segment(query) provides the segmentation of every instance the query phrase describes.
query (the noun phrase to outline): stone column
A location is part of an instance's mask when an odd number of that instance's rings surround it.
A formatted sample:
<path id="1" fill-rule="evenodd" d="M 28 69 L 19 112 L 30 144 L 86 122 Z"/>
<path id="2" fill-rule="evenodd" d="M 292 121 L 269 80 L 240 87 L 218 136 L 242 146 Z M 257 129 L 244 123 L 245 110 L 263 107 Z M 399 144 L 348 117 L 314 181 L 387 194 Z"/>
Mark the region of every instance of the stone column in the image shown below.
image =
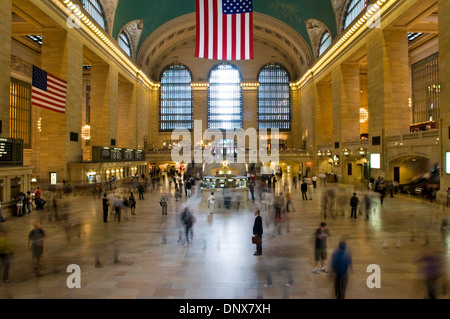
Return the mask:
<path id="1" fill-rule="evenodd" d="M 107 147 L 111 146 L 111 139 L 117 139 L 117 114 L 118 92 L 118 72 L 111 66 L 105 63 L 101 62 L 99 63 L 92 63 L 91 72 L 91 110 L 90 114 L 91 132 L 91 146 L 103 146 Z"/>
<path id="2" fill-rule="evenodd" d="M 9 137 L 9 126 L 10 116 L 9 112 L 10 78 L 9 76 L 11 68 L 11 43 L 12 21 L 12 0 L 2 0 L 0 4 L 0 17 L 2 22 L 0 25 L 0 39 L 1 43 L 0 50 L 0 69 L 2 76 L 0 78 L 0 115 L 1 127 L 0 136 L 5 137 Z"/>
<path id="3" fill-rule="evenodd" d="M 137 138 L 136 145 L 137 149 L 144 149 L 145 146 L 148 147 L 149 135 L 149 123 L 147 119 L 149 118 L 150 106 L 150 96 L 149 89 L 140 84 L 136 82 L 134 90 L 135 91 L 136 109 L 137 114 L 136 117 L 136 124 Z M 147 141 L 147 145 L 144 145 L 145 140 Z"/>
<path id="4" fill-rule="evenodd" d="M 258 112 L 257 105 L 257 93 L 258 91 L 257 86 L 242 86 L 242 105 L 243 119 L 242 128 L 245 130 L 251 128 L 257 129 L 257 116 Z"/>
<path id="5" fill-rule="evenodd" d="M 438 193 L 438 200 L 446 202 L 446 195 L 448 187 L 450 187 L 450 175 L 446 174 L 446 170 L 450 170 L 450 167 L 446 167 L 446 152 L 450 152 L 450 76 L 449 72 L 450 64 L 450 19 L 448 18 L 450 15 L 450 2 L 446 0 L 438 0 L 439 16 L 439 72 L 441 92 L 440 95 L 440 116 L 441 120 L 440 124 L 441 136 L 441 151 L 442 153 L 440 166 L 441 168 L 440 191 Z"/>
<path id="6" fill-rule="evenodd" d="M 332 85 L 333 107 L 333 128 L 334 142 L 339 141 L 358 140 L 360 137 L 360 124 L 359 120 L 360 100 L 360 93 L 359 64 L 355 63 L 345 63 L 332 70 Z"/>
<path id="7" fill-rule="evenodd" d="M 385 173 L 389 171 L 384 144 L 384 137 L 389 136 L 409 133 L 410 118 L 409 99 L 409 84 L 410 79 L 409 72 L 409 60 L 407 34 L 405 30 L 384 30 L 374 29 L 368 41 L 367 53 L 368 69 L 368 99 L 370 143 L 370 151 L 373 153 L 382 153 L 382 168 L 377 174 L 389 178 Z M 381 141 L 381 145 L 372 145 L 373 137 L 380 137 Z"/>
<path id="8" fill-rule="evenodd" d="M 129 148 L 134 149 L 136 148 L 137 130 L 137 120 L 135 86 L 131 83 L 126 80 L 120 80 L 118 87 L 118 104 L 117 121 L 118 125 L 117 130 L 117 146 L 123 148 Z"/>
<path id="9" fill-rule="evenodd" d="M 201 121 L 202 124 L 200 133 L 196 133 L 200 136 L 201 133 L 202 137 L 204 133 L 208 128 L 208 86 L 194 86 L 193 91 L 193 120 Z M 194 138 L 194 136 L 191 137 Z"/>
<path id="10" fill-rule="evenodd" d="M 67 82 L 66 107 L 66 113 L 62 114 L 49 110 L 37 107 L 33 107 L 33 111 L 40 120 L 40 130 L 38 133 L 37 144 L 32 146 L 37 155 L 32 158 L 38 165 L 34 165 L 37 169 L 41 181 L 49 181 L 49 172 L 54 172 L 58 173 L 58 181 L 68 177 L 66 162 L 80 162 L 82 157 L 81 144 L 81 115 L 82 93 L 82 43 L 73 35 L 64 30 L 59 30 L 55 31 L 43 31 L 43 38 L 41 64 L 41 68 L 45 71 Z M 70 140 L 71 133 L 78 134 L 78 139 L 73 141 Z"/>
<path id="11" fill-rule="evenodd" d="M 170 138 L 170 134 L 166 137 L 161 138 L 162 136 L 159 131 L 159 104 L 160 92 L 158 88 L 153 88 L 149 97 L 149 105 L 150 103 L 148 115 L 149 116 L 148 120 L 149 130 L 149 147 L 153 148 L 154 147 L 161 148 L 163 141 Z"/>
<path id="12" fill-rule="evenodd" d="M 333 102 L 332 87 L 331 83 L 317 83 L 316 88 L 317 102 L 315 106 L 316 112 L 316 120 L 315 125 L 316 129 L 315 131 L 316 141 L 315 145 L 321 145 L 330 144 L 334 142 L 333 137 Z"/>
<path id="13" fill-rule="evenodd" d="M 298 149 L 300 149 L 302 145 L 301 132 L 299 125 L 301 123 L 300 104 L 300 91 L 298 87 L 292 87 L 291 90 L 291 139 L 290 143 L 287 147 Z"/>

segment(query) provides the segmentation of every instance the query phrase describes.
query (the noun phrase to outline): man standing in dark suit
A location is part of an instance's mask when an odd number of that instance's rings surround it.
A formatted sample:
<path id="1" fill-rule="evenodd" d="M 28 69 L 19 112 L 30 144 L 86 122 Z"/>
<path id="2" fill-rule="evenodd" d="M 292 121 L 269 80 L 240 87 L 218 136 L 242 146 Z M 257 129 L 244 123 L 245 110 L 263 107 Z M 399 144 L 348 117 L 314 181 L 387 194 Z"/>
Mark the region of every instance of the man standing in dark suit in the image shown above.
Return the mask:
<path id="1" fill-rule="evenodd" d="M 263 233 L 263 227 L 262 218 L 260 215 L 260 210 L 256 209 L 254 212 L 255 217 L 256 215 L 253 227 L 253 235 L 261 238 Z M 256 244 L 256 251 L 253 255 L 258 256 L 262 255 L 262 244 L 261 242 Z"/>

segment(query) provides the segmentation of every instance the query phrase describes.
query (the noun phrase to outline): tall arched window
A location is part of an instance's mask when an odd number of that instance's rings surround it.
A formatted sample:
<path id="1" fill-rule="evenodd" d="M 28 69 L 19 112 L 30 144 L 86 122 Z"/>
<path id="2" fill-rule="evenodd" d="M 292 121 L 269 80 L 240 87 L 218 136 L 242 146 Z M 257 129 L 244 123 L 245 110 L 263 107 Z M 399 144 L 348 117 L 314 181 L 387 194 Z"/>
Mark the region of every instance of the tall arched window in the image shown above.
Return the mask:
<path id="1" fill-rule="evenodd" d="M 352 0 L 350 4 L 347 9 L 345 14 L 344 29 L 348 27 L 365 9 L 367 5 L 367 0 Z"/>
<path id="2" fill-rule="evenodd" d="M 287 70 L 281 65 L 274 63 L 266 65 L 259 73 L 258 78 L 259 83 L 258 92 L 258 129 L 275 128 L 286 131 L 291 129 L 290 116 L 291 112 L 290 103 L 290 93 L 289 76 Z"/>
<path id="3" fill-rule="evenodd" d="M 160 82 L 160 131 L 168 131 L 176 129 L 192 129 L 193 125 L 193 113 L 192 90 L 191 83 L 192 77 L 190 72 L 185 66 L 176 64 L 166 67 L 162 72 Z"/>
<path id="4" fill-rule="evenodd" d="M 238 69 L 234 66 L 226 62 L 215 67 L 211 72 L 209 78 L 209 90 L 208 119 L 208 128 L 229 129 L 242 128 L 242 100 L 241 77 Z"/>
<path id="5" fill-rule="evenodd" d="M 332 40 L 331 38 L 331 34 L 327 31 L 325 32 L 324 32 L 321 38 L 319 45 L 318 56 L 321 56 L 331 44 Z"/>
<path id="6" fill-rule="evenodd" d="M 128 35 L 125 31 L 122 31 L 119 35 L 118 42 L 119 46 L 123 49 L 126 54 L 131 57 L 131 43 L 130 39 Z"/>
<path id="7" fill-rule="evenodd" d="M 82 3 L 83 7 L 88 14 L 105 30 L 106 30 L 106 23 L 105 21 L 106 17 L 103 10 L 101 5 L 98 0 L 82 0 Z"/>

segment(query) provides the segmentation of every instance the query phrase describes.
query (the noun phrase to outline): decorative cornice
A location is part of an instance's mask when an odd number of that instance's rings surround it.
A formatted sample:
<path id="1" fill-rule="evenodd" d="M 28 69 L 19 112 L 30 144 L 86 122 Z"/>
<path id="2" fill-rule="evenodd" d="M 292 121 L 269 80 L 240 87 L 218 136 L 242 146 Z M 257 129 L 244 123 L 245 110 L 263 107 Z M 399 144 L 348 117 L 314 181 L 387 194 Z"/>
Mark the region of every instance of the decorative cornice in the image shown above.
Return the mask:
<path id="1" fill-rule="evenodd" d="M 30 77 L 32 76 L 32 65 L 16 56 L 12 55 L 11 56 L 11 69 L 18 72 Z"/>

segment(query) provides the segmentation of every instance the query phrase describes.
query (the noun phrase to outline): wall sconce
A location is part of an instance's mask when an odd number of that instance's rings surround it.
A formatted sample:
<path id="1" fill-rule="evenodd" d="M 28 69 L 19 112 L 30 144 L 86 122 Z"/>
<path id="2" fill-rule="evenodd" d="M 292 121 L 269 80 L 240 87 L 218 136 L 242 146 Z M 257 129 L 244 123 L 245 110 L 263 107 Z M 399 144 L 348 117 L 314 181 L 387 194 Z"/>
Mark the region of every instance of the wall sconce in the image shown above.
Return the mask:
<path id="1" fill-rule="evenodd" d="M 344 155 L 348 157 L 350 154 L 349 150 L 348 149 L 344 149 L 343 152 Z"/>

